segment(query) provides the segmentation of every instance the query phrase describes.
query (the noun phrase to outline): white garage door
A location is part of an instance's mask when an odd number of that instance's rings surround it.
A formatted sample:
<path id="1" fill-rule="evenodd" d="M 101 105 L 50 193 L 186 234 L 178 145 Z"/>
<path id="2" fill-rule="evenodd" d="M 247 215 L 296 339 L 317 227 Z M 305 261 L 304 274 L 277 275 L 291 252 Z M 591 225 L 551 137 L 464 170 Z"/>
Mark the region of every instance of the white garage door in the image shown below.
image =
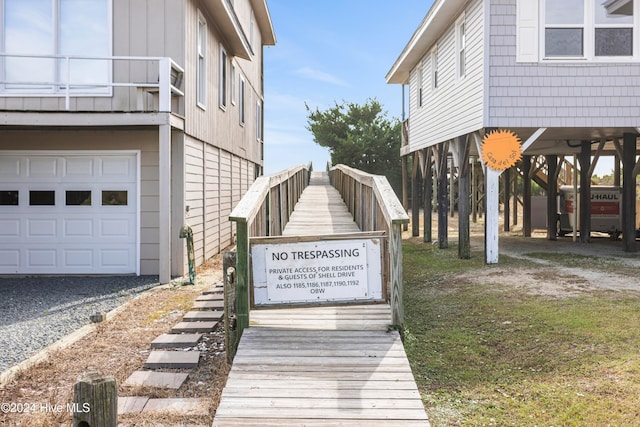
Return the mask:
<path id="1" fill-rule="evenodd" d="M 0 274 L 121 274 L 138 273 L 138 154 L 129 152 L 12 152 L 0 151 Z"/>

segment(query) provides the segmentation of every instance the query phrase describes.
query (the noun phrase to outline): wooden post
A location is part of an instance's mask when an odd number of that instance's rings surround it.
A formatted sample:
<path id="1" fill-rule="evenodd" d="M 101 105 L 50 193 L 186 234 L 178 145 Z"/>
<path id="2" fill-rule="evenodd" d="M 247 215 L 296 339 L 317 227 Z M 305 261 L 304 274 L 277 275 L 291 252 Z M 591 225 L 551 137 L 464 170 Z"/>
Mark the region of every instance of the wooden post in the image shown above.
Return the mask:
<path id="1" fill-rule="evenodd" d="M 236 277 L 236 303 L 237 331 L 238 337 L 242 336 L 243 330 L 249 326 L 249 300 L 250 296 L 249 287 L 250 274 L 249 251 L 249 230 L 247 221 L 236 221 L 237 231 L 237 237 L 236 250 L 237 254 Z"/>
<path id="2" fill-rule="evenodd" d="M 475 155 L 472 159 L 471 170 L 471 204 L 472 220 L 474 224 L 477 223 L 478 203 L 478 192 L 477 177 L 476 160 Z"/>
<path id="3" fill-rule="evenodd" d="M 512 193 L 513 197 L 513 206 L 512 225 L 518 225 L 518 180 L 519 176 L 518 172 L 515 167 L 513 170 L 513 180 L 512 178 L 513 185 L 513 189 Z"/>
<path id="4" fill-rule="evenodd" d="M 438 161 L 440 165 L 438 172 L 438 187 L 437 191 L 438 205 L 438 242 L 440 250 L 448 248 L 448 192 L 447 167 L 448 147 L 444 147 L 448 143 L 440 143 L 437 149 L 438 153 Z"/>
<path id="5" fill-rule="evenodd" d="M 459 259 L 469 259 L 471 256 L 470 233 L 470 225 L 469 221 L 470 217 L 469 179 L 469 146 L 468 135 L 458 137 L 459 145 L 458 192 L 458 221 L 459 225 L 458 252 Z"/>
<path id="6" fill-rule="evenodd" d="M 558 165 L 557 162 L 557 155 L 546 155 L 546 159 L 548 167 L 547 188 L 547 240 L 557 240 L 557 192 L 556 173 Z"/>
<path id="7" fill-rule="evenodd" d="M 621 183 L 621 176 L 620 159 L 617 153 L 614 157 L 614 177 L 613 175 L 614 180 L 613 185 L 617 187 L 620 187 Z"/>
<path id="8" fill-rule="evenodd" d="M 504 221 L 503 228 L 505 232 L 510 231 L 510 222 L 511 224 L 510 216 L 511 206 L 510 208 L 511 190 L 511 168 L 504 170 L 502 174 L 503 176 L 503 184 L 504 196 L 503 203 L 504 201 L 503 209 L 503 213 Z"/>
<path id="9" fill-rule="evenodd" d="M 579 155 L 580 171 L 580 186 L 579 191 L 580 195 L 579 206 L 579 219 L 580 241 L 583 243 L 590 243 L 591 221 L 591 185 L 589 172 L 591 163 L 591 146 L 590 141 L 582 141 L 581 146 L 581 151 Z M 574 209 L 577 208 L 574 197 Z"/>
<path id="10" fill-rule="evenodd" d="M 419 180 L 420 170 L 418 154 L 419 153 L 415 152 L 413 157 L 412 178 L 411 182 L 412 184 L 412 198 L 411 202 L 412 210 L 412 215 L 411 219 L 412 227 L 412 236 L 414 237 L 419 236 L 419 209 L 420 205 L 419 200 Z"/>
<path id="11" fill-rule="evenodd" d="M 402 205 L 406 212 L 408 209 L 408 185 L 407 181 L 408 165 L 407 166 L 408 160 L 407 156 L 401 156 L 402 184 Z M 404 231 L 408 230 L 408 222 L 402 225 Z"/>
<path id="12" fill-rule="evenodd" d="M 532 226 L 531 221 L 531 180 L 530 176 L 531 170 L 531 156 L 525 155 L 522 160 L 523 182 L 523 237 L 531 237 Z"/>
<path id="13" fill-rule="evenodd" d="M 424 191 L 423 198 L 424 196 L 423 205 L 423 242 L 432 242 L 432 224 L 433 194 L 433 183 L 432 152 L 432 148 L 425 149 L 425 166 L 424 170 L 425 172 L 423 178 Z"/>
<path id="14" fill-rule="evenodd" d="M 498 221 L 499 213 L 499 182 L 500 172 L 487 167 L 485 169 L 485 188 L 484 201 L 485 207 L 484 211 L 485 217 L 485 264 L 497 264 L 499 259 L 499 225 Z"/>
<path id="15" fill-rule="evenodd" d="M 90 372 L 83 375 L 74 386 L 73 415 L 73 427 L 117 427 L 117 413 L 118 399 L 116 379 L 112 376 L 101 376 L 96 372 Z"/>
<path id="16" fill-rule="evenodd" d="M 449 192 L 448 190 L 449 198 L 449 214 L 452 219 L 455 215 L 455 190 L 454 167 L 454 162 L 452 156 L 448 162 L 450 163 L 449 170 Z"/>
<path id="17" fill-rule="evenodd" d="M 622 230 L 623 250 L 626 252 L 636 252 L 636 229 L 635 225 L 636 217 L 636 178 L 634 171 L 636 160 L 636 145 L 637 135 L 626 132 L 623 136 L 623 147 L 622 170 L 623 174 L 622 203 Z"/>

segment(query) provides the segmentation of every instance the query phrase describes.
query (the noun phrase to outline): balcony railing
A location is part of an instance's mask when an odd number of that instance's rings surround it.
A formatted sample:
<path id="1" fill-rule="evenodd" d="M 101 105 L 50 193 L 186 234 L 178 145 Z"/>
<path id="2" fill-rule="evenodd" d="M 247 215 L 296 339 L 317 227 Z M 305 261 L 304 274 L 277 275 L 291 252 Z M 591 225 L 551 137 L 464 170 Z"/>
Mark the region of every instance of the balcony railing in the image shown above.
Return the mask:
<path id="1" fill-rule="evenodd" d="M 0 53 L 0 97 L 63 97 L 65 101 L 65 110 L 71 110 L 71 98 L 82 97 L 113 97 L 115 88 L 126 88 L 135 93 L 136 107 L 129 110 L 152 110 L 162 112 L 172 112 L 172 97 L 184 98 L 184 94 L 181 88 L 183 83 L 184 69 L 169 57 L 111 56 L 29 55 Z M 145 97 L 149 94 L 157 95 L 157 107 L 145 108 Z"/>

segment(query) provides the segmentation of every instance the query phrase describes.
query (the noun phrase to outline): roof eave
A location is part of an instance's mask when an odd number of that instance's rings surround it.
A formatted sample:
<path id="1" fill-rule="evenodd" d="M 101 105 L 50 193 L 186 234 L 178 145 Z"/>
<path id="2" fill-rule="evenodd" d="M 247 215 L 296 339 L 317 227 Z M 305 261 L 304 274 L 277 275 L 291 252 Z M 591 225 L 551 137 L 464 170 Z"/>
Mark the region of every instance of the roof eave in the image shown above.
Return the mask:
<path id="1" fill-rule="evenodd" d="M 251 0 L 251 3 L 258 26 L 260 30 L 263 45 L 274 46 L 276 43 L 276 38 L 270 14 L 266 0 Z"/>
<path id="2" fill-rule="evenodd" d="M 252 49 L 244 32 L 238 18 L 228 0 L 206 0 L 206 4 L 217 25 L 222 33 L 224 38 L 228 45 L 227 47 L 230 51 L 229 54 L 247 60 L 251 60 Z"/>
<path id="3" fill-rule="evenodd" d="M 388 84 L 407 84 L 409 81 L 410 72 L 425 54 L 437 41 L 440 36 L 448 27 L 458 14 L 465 4 L 467 0 L 436 0 L 419 26 L 385 77 Z"/>

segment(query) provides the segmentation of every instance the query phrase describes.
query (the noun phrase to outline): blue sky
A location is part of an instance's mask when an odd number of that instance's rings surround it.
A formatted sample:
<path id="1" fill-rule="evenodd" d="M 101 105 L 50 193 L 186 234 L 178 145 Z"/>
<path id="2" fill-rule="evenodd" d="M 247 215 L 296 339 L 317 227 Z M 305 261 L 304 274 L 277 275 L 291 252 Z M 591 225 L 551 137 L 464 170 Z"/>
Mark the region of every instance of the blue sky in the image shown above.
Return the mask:
<path id="1" fill-rule="evenodd" d="M 400 85 L 386 85 L 385 76 L 432 5 L 433 0 L 269 0 L 268 4 L 277 40 L 276 46 L 265 48 L 264 78 L 265 90 L 265 174 L 269 174 L 312 161 L 316 170 L 324 170 L 329 157 L 327 150 L 313 142 L 313 135 L 306 129 L 307 119 L 306 103 L 312 108 L 326 109 L 343 100 L 363 104 L 368 98 L 376 98 L 388 113 L 389 117 L 402 117 L 402 90 Z"/>

